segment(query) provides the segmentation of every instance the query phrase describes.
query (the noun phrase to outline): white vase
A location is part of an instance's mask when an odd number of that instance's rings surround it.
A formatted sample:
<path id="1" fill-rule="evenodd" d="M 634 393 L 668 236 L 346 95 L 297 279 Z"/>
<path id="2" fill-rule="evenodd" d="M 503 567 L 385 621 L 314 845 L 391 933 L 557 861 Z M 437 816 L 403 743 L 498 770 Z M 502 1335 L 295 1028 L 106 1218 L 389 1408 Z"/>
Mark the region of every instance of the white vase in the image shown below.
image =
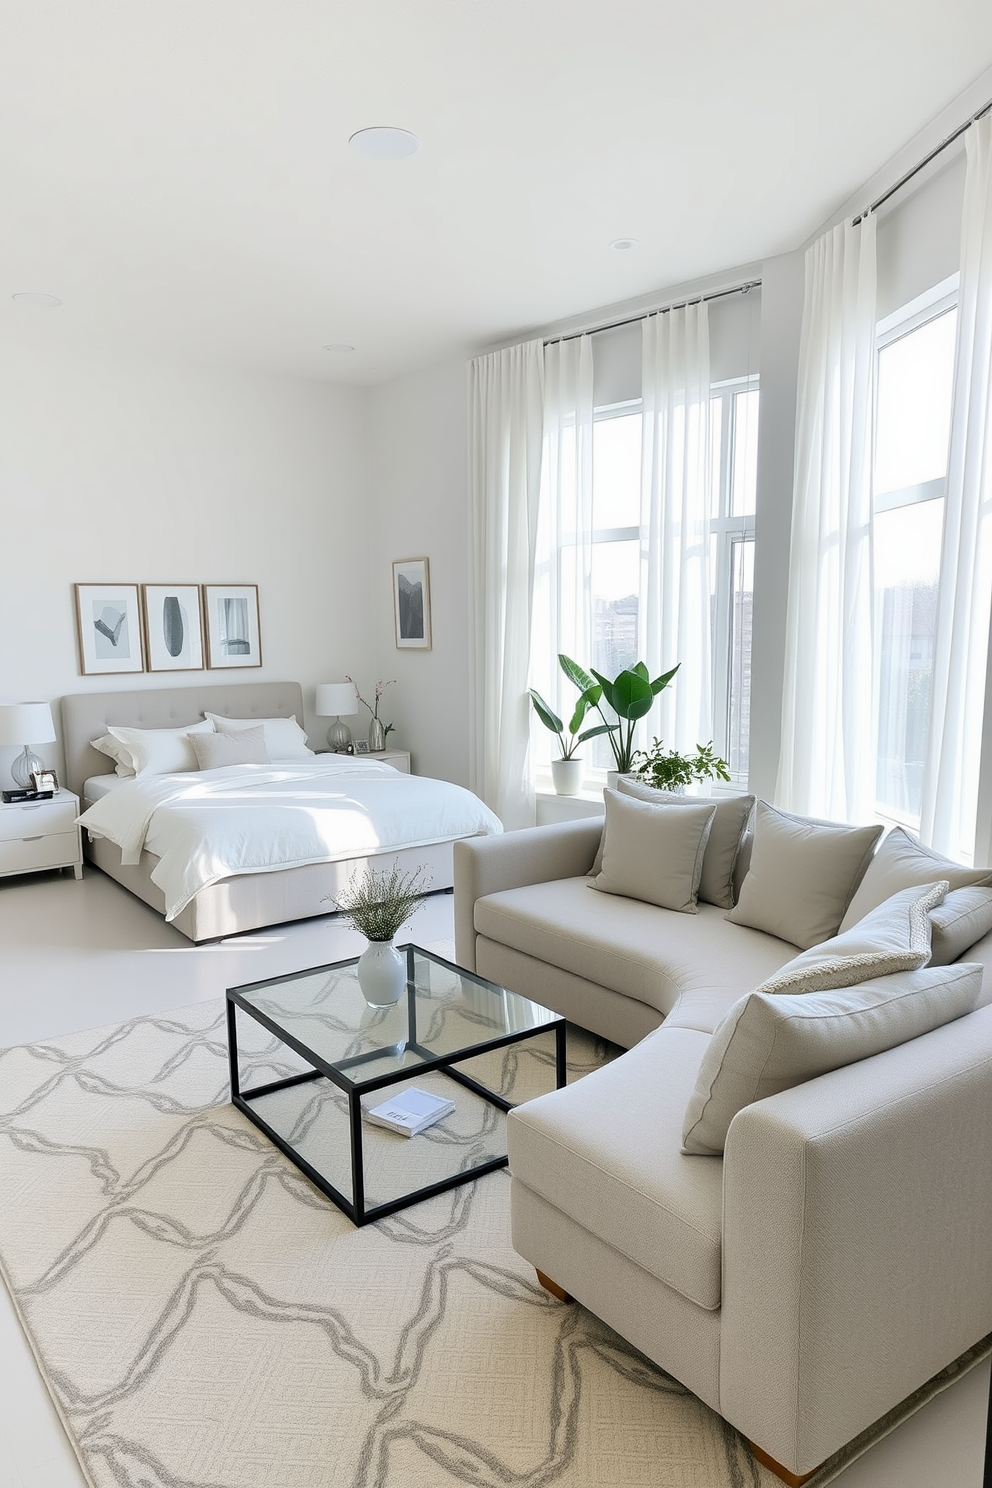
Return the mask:
<path id="1" fill-rule="evenodd" d="M 392 940 L 370 942 L 358 960 L 357 973 L 360 988 L 367 1003 L 372 1007 L 387 1007 L 399 1001 L 406 987 L 407 967 L 406 956 L 397 950 Z"/>
<path id="2" fill-rule="evenodd" d="M 557 758 L 552 761 L 551 765 L 554 787 L 557 794 L 564 796 L 574 796 L 581 790 L 585 762 L 581 759 L 572 759 Z"/>

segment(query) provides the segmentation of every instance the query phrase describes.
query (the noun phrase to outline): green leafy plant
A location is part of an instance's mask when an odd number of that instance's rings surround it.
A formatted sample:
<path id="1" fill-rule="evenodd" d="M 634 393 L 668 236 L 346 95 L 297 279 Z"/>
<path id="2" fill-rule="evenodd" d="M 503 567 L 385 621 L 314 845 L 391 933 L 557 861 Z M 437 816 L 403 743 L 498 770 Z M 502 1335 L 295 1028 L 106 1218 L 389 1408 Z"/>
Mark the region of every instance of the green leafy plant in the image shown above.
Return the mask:
<path id="1" fill-rule="evenodd" d="M 561 758 L 565 760 L 573 759 L 578 746 L 590 739 L 611 731 L 605 722 L 580 732 L 584 720 L 591 707 L 597 707 L 602 691 L 601 687 L 590 678 L 589 685 L 582 689 L 568 725 L 567 740 L 564 723 L 535 689 L 528 689 L 536 713 L 545 727 L 558 736 Z M 558 657 L 567 676 L 571 676 L 564 666 L 564 658 Z"/>
<path id="2" fill-rule="evenodd" d="M 430 879 L 423 867 L 404 875 L 395 865 L 391 870 L 368 868 L 352 877 L 340 897 L 330 899 L 350 924 L 371 942 L 391 941 L 410 914 L 415 911 L 428 895 Z"/>
<path id="3" fill-rule="evenodd" d="M 713 778 L 730 781 L 729 764 L 713 752 L 712 739 L 707 745 L 697 744 L 695 754 L 685 755 L 673 750 L 666 750 L 661 739 L 655 738 L 649 751 L 634 751 L 632 774 L 638 779 L 658 788 L 670 790 L 685 787 L 695 782 Z"/>
<path id="4" fill-rule="evenodd" d="M 652 680 L 645 664 L 641 661 L 623 670 L 612 680 L 593 670 L 591 674 L 565 655 L 559 655 L 559 661 L 565 673 L 582 692 L 599 686 L 600 695 L 594 704 L 607 726 L 610 744 L 618 773 L 629 773 L 635 752 L 633 738 L 636 722 L 650 711 L 654 697 L 667 687 L 679 669 L 680 663 L 667 672 Z M 603 702 L 617 715 L 616 723 L 609 720 L 601 707 Z"/>

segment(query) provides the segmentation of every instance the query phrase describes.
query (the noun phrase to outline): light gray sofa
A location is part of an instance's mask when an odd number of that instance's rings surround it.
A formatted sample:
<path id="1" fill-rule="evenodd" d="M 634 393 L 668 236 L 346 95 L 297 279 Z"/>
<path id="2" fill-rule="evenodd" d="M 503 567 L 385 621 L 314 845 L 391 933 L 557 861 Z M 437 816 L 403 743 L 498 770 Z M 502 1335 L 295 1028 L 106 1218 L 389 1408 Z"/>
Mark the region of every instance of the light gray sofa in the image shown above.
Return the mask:
<path id="1" fill-rule="evenodd" d="M 987 1163 L 992 1124 L 992 1008 L 985 1006 L 909 1042 L 749 1105 L 732 1120 L 723 1157 L 686 1156 L 680 1150 L 684 1114 L 712 1033 L 729 1006 L 796 955 L 795 945 L 726 919 L 724 910 L 702 902 L 695 916 L 589 890 L 587 878 L 602 832 L 596 818 L 455 844 L 456 958 L 460 964 L 557 1010 L 571 1020 L 629 1048 L 627 1053 L 574 1085 L 521 1106 L 508 1118 L 513 1242 L 519 1253 L 737 1427 L 788 1481 L 797 1482 L 992 1329 L 992 1184 Z M 992 967 L 992 933 L 961 958 Z M 986 972 L 981 1002 L 992 999 L 992 974 Z"/>

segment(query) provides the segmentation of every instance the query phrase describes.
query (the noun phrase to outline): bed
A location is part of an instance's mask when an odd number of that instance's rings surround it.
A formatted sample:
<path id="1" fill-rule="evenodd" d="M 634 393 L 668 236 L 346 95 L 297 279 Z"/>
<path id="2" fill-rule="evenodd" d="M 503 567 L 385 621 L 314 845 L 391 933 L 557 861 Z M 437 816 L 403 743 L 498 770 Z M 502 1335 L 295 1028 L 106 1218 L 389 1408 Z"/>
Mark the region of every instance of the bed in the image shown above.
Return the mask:
<path id="1" fill-rule="evenodd" d="M 411 821 L 422 811 L 430 790 L 451 792 L 457 805 L 464 796 L 479 808 L 478 822 L 451 830 L 455 817 L 442 811 L 437 828 L 450 833 L 442 840 L 428 841 L 438 832 L 421 829 L 417 845 L 398 845 L 393 836 L 390 847 L 337 856 L 327 827 L 322 827 L 331 859 L 235 873 L 204 885 L 174 914 L 164 889 L 151 876 L 162 877 L 163 858 L 145 848 L 128 851 L 106 836 L 84 835 L 84 852 L 93 863 L 172 922 L 190 941 L 199 942 L 333 912 L 333 900 L 357 869 L 369 863 L 411 870 L 425 866 L 434 892 L 452 887 L 452 843 L 460 837 L 501 830 L 498 822 L 477 799 L 457 787 L 401 775 L 382 763 L 343 760 L 336 756 L 320 756 L 297 769 L 296 778 L 311 776 L 329 779 L 337 772 L 351 771 L 348 783 L 357 794 L 360 780 L 370 780 L 381 796 L 385 784 L 392 799 L 401 799 L 400 792 L 411 789 Z M 66 784 L 80 799 L 84 812 L 103 798 L 121 804 L 117 786 L 134 787 L 135 781 L 118 781 L 113 760 L 91 746 L 111 725 L 137 729 L 170 729 L 203 723 L 205 712 L 227 719 L 293 718 L 303 726 L 303 694 L 298 682 L 255 682 L 70 695 L 61 699 Z M 207 789 L 225 795 L 223 779 L 231 771 L 213 770 Z M 258 788 L 254 780 L 250 790 L 236 792 L 243 800 Z M 169 801 L 164 810 L 173 811 L 183 803 Z M 376 772 L 388 772 L 388 782 L 375 778 Z M 180 776 L 169 779 L 185 786 Z"/>

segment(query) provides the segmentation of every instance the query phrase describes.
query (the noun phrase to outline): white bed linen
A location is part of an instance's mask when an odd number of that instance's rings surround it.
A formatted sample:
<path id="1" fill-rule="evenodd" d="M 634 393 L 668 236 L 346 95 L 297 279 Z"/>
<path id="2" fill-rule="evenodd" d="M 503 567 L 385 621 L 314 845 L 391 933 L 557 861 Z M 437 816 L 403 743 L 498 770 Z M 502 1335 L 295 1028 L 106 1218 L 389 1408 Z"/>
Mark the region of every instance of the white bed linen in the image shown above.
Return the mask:
<path id="1" fill-rule="evenodd" d="M 94 802 L 107 794 L 121 784 L 123 779 L 133 777 L 121 777 L 112 772 L 87 778 L 83 787 L 83 799 L 88 802 Z"/>
<path id="2" fill-rule="evenodd" d="M 160 858 L 150 876 L 166 896 L 166 919 L 173 919 L 201 888 L 231 876 L 345 859 L 501 831 L 499 819 L 471 792 L 447 782 L 400 773 L 385 763 L 327 754 L 314 761 L 276 767 L 245 765 L 215 770 L 121 780 L 78 818 L 91 835 L 108 838 L 121 848 L 123 865 L 138 863 L 143 847 Z"/>

